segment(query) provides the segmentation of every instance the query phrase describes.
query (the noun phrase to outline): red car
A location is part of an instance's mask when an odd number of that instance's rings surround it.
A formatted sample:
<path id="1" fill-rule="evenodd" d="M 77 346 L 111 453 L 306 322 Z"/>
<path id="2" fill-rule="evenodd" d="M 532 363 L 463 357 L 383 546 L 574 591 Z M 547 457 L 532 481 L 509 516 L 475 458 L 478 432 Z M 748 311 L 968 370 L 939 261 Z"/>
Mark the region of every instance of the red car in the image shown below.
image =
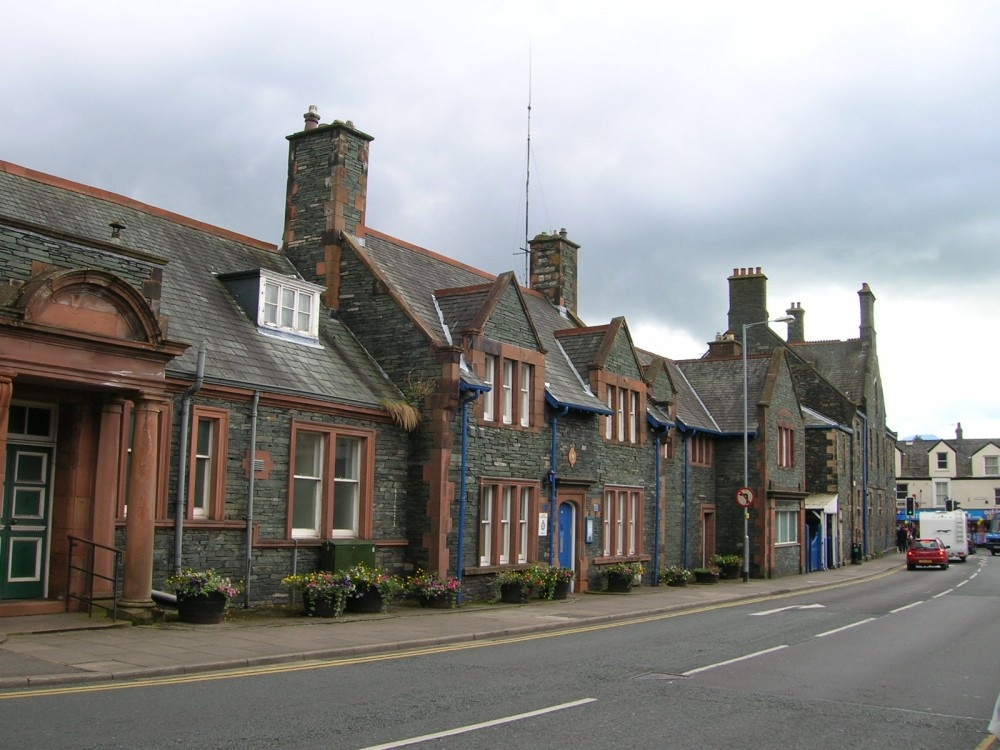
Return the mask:
<path id="1" fill-rule="evenodd" d="M 919 567 L 938 566 L 942 569 L 948 569 L 949 563 L 947 548 L 940 539 L 914 539 L 907 550 L 906 557 L 908 570 L 914 570 Z"/>

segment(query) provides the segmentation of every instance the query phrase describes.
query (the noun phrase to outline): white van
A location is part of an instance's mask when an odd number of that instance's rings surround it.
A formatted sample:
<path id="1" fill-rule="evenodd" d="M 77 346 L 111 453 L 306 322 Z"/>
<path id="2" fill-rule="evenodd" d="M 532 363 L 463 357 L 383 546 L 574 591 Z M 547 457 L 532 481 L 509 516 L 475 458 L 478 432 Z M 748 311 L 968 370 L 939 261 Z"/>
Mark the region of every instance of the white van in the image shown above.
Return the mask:
<path id="1" fill-rule="evenodd" d="M 948 549 L 949 559 L 965 562 L 968 554 L 967 515 L 965 511 L 943 511 L 921 512 L 918 517 L 920 538 L 939 538 Z"/>

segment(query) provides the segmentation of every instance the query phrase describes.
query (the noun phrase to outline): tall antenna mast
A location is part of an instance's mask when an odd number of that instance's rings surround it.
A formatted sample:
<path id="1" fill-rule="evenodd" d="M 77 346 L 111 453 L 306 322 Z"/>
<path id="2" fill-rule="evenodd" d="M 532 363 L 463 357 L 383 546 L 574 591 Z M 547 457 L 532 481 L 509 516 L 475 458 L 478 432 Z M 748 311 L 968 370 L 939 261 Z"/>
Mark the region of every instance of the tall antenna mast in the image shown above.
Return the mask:
<path id="1" fill-rule="evenodd" d="M 530 133 L 532 101 L 531 80 L 532 67 L 531 62 L 531 49 L 529 44 L 529 71 L 527 117 L 527 142 L 526 165 L 525 196 L 525 216 L 524 245 L 522 249 L 525 257 L 525 287 L 530 286 L 530 260 L 529 237 L 530 171 L 531 149 L 531 137 Z"/>

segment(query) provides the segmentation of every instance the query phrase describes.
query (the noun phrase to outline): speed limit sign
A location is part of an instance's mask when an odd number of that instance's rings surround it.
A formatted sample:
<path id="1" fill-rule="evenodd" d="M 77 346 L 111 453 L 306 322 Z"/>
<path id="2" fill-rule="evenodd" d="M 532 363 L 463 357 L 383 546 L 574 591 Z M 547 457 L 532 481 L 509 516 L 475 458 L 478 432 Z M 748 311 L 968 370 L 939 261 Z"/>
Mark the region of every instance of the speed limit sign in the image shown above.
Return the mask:
<path id="1" fill-rule="evenodd" d="M 753 491 L 747 487 L 741 487 L 736 494 L 736 502 L 742 507 L 748 507 L 752 505 L 754 500 Z"/>

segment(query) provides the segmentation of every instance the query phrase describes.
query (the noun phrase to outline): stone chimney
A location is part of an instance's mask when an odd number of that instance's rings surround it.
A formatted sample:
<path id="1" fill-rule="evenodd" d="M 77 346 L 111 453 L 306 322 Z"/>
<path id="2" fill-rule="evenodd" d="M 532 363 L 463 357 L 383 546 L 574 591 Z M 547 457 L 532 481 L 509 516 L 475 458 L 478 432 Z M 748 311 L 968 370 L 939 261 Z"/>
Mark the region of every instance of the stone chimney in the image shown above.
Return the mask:
<path id="1" fill-rule="evenodd" d="M 554 305 L 566 308 L 574 314 L 578 312 L 578 255 L 579 245 L 567 239 L 566 228 L 552 234 L 542 233 L 529 241 L 530 265 L 530 287 L 546 296 Z"/>
<path id="2" fill-rule="evenodd" d="M 761 271 L 760 267 L 754 268 L 733 268 L 733 275 L 729 277 L 729 292 L 730 304 L 728 326 L 728 330 L 738 332 L 742 330 L 742 325 L 761 321 L 765 321 L 769 319 L 766 300 L 767 292 L 767 278 Z"/>
<path id="3" fill-rule="evenodd" d="M 338 308 L 341 244 L 341 232 L 360 237 L 364 235 L 369 147 L 372 137 L 356 129 L 350 121 L 322 125 L 315 106 L 310 106 L 304 117 L 304 131 L 288 136 L 289 154 L 283 251 L 306 279 L 327 287 L 324 303 L 333 310 Z"/>
<path id="4" fill-rule="evenodd" d="M 956 426 L 956 439 L 959 441 L 963 440 L 963 432 L 962 427 L 960 421 Z"/>
<path id="5" fill-rule="evenodd" d="M 875 297 L 868 284 L 864 282 L 861 289 L 858 293 L 860 300 L 860 337 L 864 343 L 874 344 L 876 334 L 874 324 L 874 307 Z"/>
<path id="6" fill-rule="evenodd" d="M 786 315 L 790 316 L 795 319 L 788 324 L 787 342 L 791 343 L 801 343 L 805 341 L 804 330 L 804 311 L 799 302 L 793 302 L 786 311 Z"/>
<path id="7" fill-rule="evenodd" d="M 717 334 L 715 340 L 708 343 L 709 350 L 705 356 L 706 359 L 717 359 L 741 356 L 742 350 L 741 343 L 733 332 L 727 332 L 724 334 Z"/>

